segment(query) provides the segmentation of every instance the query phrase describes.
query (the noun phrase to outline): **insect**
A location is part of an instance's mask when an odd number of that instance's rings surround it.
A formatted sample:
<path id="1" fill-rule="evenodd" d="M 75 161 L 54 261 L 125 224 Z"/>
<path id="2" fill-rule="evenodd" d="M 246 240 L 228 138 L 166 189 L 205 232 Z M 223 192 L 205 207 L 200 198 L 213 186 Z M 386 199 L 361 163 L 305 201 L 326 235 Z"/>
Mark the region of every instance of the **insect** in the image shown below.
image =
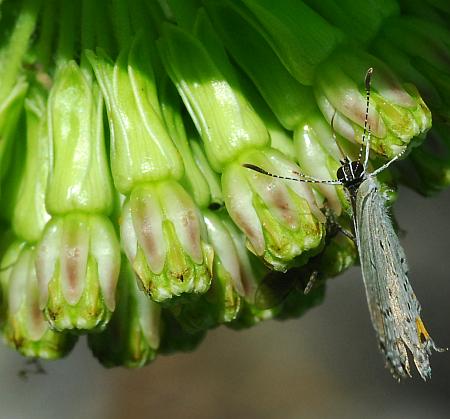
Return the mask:
<path id="1" fill-rule="evenodd" d="M 341 165 L 337 171 L 337 180 L 321 180 L 293 171 L 297 177 L 286 177 L 272 174 L 257 166 L 245 163 L 244 167 L 269 176 L 284 179 L 312 183 L 320 183 L 343 186 L 351 203 L 354 232 L 354 239 L 357 245 L 371 320 L 376 333 L 380 349 L 393 376 L 399 380 L 411 375 L 409 359 L 410 353 L 421 377 L 425 380 L 431 378 L 431 369 L 429 359 L 432 350 L 440 352 L 444 350 L 437 347 L 427 331 L 420 316 L 421 307 L 408 280 L 408 268 L 405 255 L 387 212 L 385 198 L 380 192 L 380 185 L 376 178 L 379 173 L 386 169 L 404 153 L 402 152 L 371 173 L 367 172 L 370 146 L 370 128 L 367 124 L 370 99 L 370 86 L 373 69 L 369 68 L 365 76 L 366 99 L 366 112 L 363 135 L 358 160 L 350 160 L 341 150 L 342 158 Z"/>

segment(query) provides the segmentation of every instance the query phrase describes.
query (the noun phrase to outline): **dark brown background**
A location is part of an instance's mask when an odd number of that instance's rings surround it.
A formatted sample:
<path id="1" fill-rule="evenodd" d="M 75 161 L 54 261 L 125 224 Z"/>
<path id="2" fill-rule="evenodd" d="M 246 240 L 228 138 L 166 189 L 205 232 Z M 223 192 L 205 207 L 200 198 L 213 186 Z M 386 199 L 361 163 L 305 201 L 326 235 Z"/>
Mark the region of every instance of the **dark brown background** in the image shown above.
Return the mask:
<path id="1" fill-rule="evenodd" d="M 0 418 L 66 419 L 179 418 L 217 419 L 226 418 L 264 419 L 317 418 L 371 419 L 426 418 L 450 418 L 450 352 L 432 356 L 433 380 L 425 384 L 418 378 L 399 384 L 390 377 L 378 352 L 368 313 L 359 268 L 354 268 L 345 275 L 330 282 L 324 304 L 307 313 L 303 318 L 280 323 L 271 321 L 247 331 L 235 332 L 222 328 L 211 333 L 195 353 L 159 358 L 155 363 L 141 370 L 129 371 L 124 369 L 104 370 L 87 351 L 85 340 L 81 341 L 74 352 L 65 360 L 46 364 L 47 375 L 31 376 L 26 383 L 18 377 L 18 372 L 24 365 L 24 359 L 2 345 L 0 349 Z M 426 200 L 410 191 L 402 189 L 395 213 L 407 234 L 402 240 L 410 263 L 411 280 L 423 308 L 423 317 L 436 342 L 442 346 L 450 346 L 450 221 L 449 216 L 450 192 L 445 193 L 437 198 Z"/>

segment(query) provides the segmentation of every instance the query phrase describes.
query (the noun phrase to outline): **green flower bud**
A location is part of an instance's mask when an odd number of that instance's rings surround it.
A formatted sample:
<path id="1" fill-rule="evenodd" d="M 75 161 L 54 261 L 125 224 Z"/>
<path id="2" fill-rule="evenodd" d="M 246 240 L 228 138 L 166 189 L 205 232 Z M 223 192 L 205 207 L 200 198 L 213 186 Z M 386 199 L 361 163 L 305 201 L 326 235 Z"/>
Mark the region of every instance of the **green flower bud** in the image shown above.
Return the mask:
<path id="1" fill-rule="evenodd" d="M 105 52 L 99 49 L 95 55 L 91 50 L 86 53 L 93 68 L 105 100 L 111 133 L 111 168 L 115 186 L 120 193 L 128 195 L 135 184 L 169 178 L 179 179 L 183 173 L 183 167 L 181 158 L 166 129 L 157 96 L 155 80 L 148 51 L 141 36 L 134 40 L 129 49 L 122 50 L 116 62 L 112 62 Z"/>
<path id="2" fill-rule="evenodd" d="M 248 302 L 244 302 L 238 316 L 235 320 L 231 322 L 226 324 L 226 326 L 232 329 L 236 330 L 240 330 L 249 328 L 254 326 L 261 322 L 266 320 L 270 320 L 274 319 L 277 314 L 280 310 L 279 307 L 276 307 L 264 309 L 256 306 L 253 304 Z M 281 274 L 280 271 L 276 273 Z"/>
<path id="3" fill-rule="evenodd" d="M 166 19 L 170 21 L 176 21 L 179 26 L 186 29 L 190 29 L 194 26 L 197 15 L 198 10 L 202 5 L 202 0 L 167 0 L 160 3 L 165 15 Z"/>
<path id="4" fill-rule="evenodd" d="M 251 79 L 282 125 L 288 129 L 294 129 L 307 111 L 315 106 L 314 98 L 311 89 L 301 84 L 293 77 L 282 63 L 262 34 L 258 30 L 257 25 L 238 3 L 227 1 L 208 0 L 206 4 L 207 9 L 221 38 L 238 65 L 242 68 Z"/>
<path id="5" fill-rule="evenodd" d="M 336 179 L 337 169 L 341 166 L 340 162 L 341 156 L 331 129 L 329 125 L 318 111 L 312 113 L 300 123 L 294 134 L 295 155 L 303 173 L 312 177 L 325 180 Z M 349 202 L 342 188 L 334 185 L 327 185 L 318 183 L 313 185 L 313 188 L 318 191 L 326 199 L 328 208 L 331 208 L 336 215 L 341 215 L 342 207 L 349 209 Z M 358 151 L 357 147 L 353 147 L 357 150 L 349 150 L 348 146 L 345 152 L 350 151 L 346 154 L 357 159 Z"/>
<path id="6" fill-rule="evenodd" d="M 29 85 L 20 77 L 14 87 L 0 104 L 0 177 L 0 182 L 5 177 L 9 170 L 14 138 L 19 120 L 22 112 L 24 99 Z"/>
<path id="7" fill-rule="evenodd" d="M 302 313 L 310 306 L 311 296 L 306 296 L 304 290 L 311 276 L 310 262 L 303 267 L 297 268 L 293 268 L 284 273 L 273 271 L 268 273 L 260 282 L 256 291 L 254 301 L 246 305 L 243 315 L 239 318 L 234 327 L 249 327 L 263 320 L 269 319 L 293 317 L 299 316 Z"/>
<path id="8" fill-rule="evenodd" d="M 236 246 L 226 224 L 228 218 L 225 213 L 219 214 L 204 209 L 203 214 L 207 231 L 208 240 L 214 249 L 213 276 L 209 290 L 203 295 L 194 301 L 190 301 L 186 304 L 180 303 L 171 308 L 172 313 L 181 325 L 190 333 L 215 327 L 220 324 L 232 321 L 237 317 L 241 306 L 241 297 L 247 293 L 243 283 L 244 275 Z"/>
<path id="9" fill-rule="evenodd" d="M 45 208 L 45 197 L 50 164 L 49 157 L 49 145 L 48 141 L 45 97 L 42 91 L 34 89 L 31 95 L 25 101 L 27 135 L 26 158 L 24 172 L 18 189 L 17 200 L 14 207 L 13 213 L 12 224 L 15 234 L 19 237 L 31 243 L 37 242 L 40 238 L 46 223 L 50 217 Z"/>
<path id="10" fill-rule="evenodd" d="M 269 131 L 271 140 L 271 148 L 279 151 L 286 156 L 294 156 L 295 154 L 294 144 L 292 140 L 292 132 L 287 131 L 276 122 L 274 121 L 270 121 L 266 118 L 263 119 Z M 273 124 L 270 122 L 274 122 Z"/>
<path id="11" fill-rule="evenodd" d="M 234 287 L 239 295 L 243 295 L 244 301 L 254 303 L 255 296 L 258 285 L 263 277 L 269 273 L 270 269 L 264 264 L 262 260 L 249 251 L 246 246 L 246 237 L 238 228 L 231 219 L 223 213 L 220 217 L 221 224 L 226 230 L 233 243 L 238 260 L 239 268 L 239 277 L 237 277 L 235 273 L 235 278 L 240 278 L 235 283 Z M 233 266 L 223 258 L 227 271 L 233 274 Z"/>
<path id="12" fill-rule="evenodd" d="M 341 50 L 336 52 L 318 68 L 315 86 L 316 99 L 319 107 L 329 122 L 334 116 L 334 126 L 337 132 L 349 140 L 360 144 L 362 137 L 366 107 L 364 80 L 365 73 L 369 67 L 374 67 L 368 121 L 371 131 L 371 149 L 385 157 L 391 158 L 404 150 L 409 144 L 413 144 L 423 139 L 423 134 L 431 127 L 431 114 L 415 88 L 410 85 L 402 85 L 391 70 L 383 63 L 374 57 L 357 50 L 347 51 Z"/>
<path id="13" fill-rule="evenodd" d="M 39 305 L 39 293 L 35 265 L 35 248 L 22 242 L 14 242 L 3 259 L 1 264 L 2 274 L 1 280 L 3 291 L 7 299 L 7 309 L 5 322 L 3 326 L 3 336 L 7 344 L 26 356 L 47 359 L 61 358 L 69 353 L 73 347 L 77 339 L 75 335 L 64 334 L 51 330 Z"/>
<path id="14" fill-rule="evenodd" d="M 402 161 L 399 167 L 400 175 L 400 180 L 409 187 L 426 196 L 431 196 L 450 186 L 450 137 L 447 125 L 438 123 L 433 126 L 428 135 L 425 143 L 411 152 L 408 159 Z"/>
<path id="15" fill-rule="evenodd" d="M 413 15 L 425 20 L 437 23 L 443 26 L 447 24 L 448 20 L 445 15 L 441 10 L 435 6 L 436 1 L 410 0 L 398 0 L 402 11 L 402 14 Z"/>
<path id="16" fill-rule="evenodd" d="M 0 184 L 0 193 L 2 205 L 0 207 L 0 217 L 9 224 L 11 222 L 16 204 L 19 197 L 18 191 L 24 171 L 24 165 L 25 161 L 24 156 L 26 152 L 26 131 L 25 116 L 23 112 L 22 112 L 11 141 L 11 146 L 6 159 L 5 163 L 8 167 L 3 180 Z"/>
<path id="17" fill-rule="evenodd" d="M 192 333 L 187 332 L 177 321 L 169 310 L 162 310 L 162 321 L 164 326 L 159 349 L 159 353 L 164 354 L 172 354 L 175 352 L 189 352 L 194 350 L 202 342 L 206 335 L 206 330 L 203 330 Z"/>
<path id="18" fill-rule="evenodd" d="M 331 229 L 334 225 L 328 224 L 329 229 L 325 246 L 322 252 L 311 258 L 307 264 L 301 267 L 291 269 L 285 273 L 273 271 L 268 273 L 260 280 L 252 302 L 246 302 L 237 319 L 230 326 L 237 329 L 250 327 L 263 320 L 272 319 L 282 320 L 300 316 L 308 309 L 319 304 L 323 301 L 325 289 L 324 282 L 327 278 L 337 275 L 354 264 L 358 256 L 355 244 L 345 236 Z M 343 220 L 341 216 L 341 221 L 349 221 L 348 219 Z"/>
<path id="19" fill-rule="evenodd" d="M 299 168 L 280 153 L 272 149 L 266 149 L 262 151 L 249 152 L 240 156 L 240 162 L 228 165 L 222 176 L 222 185 L 227 209 L 231 217 L 236 224 L 247 236 L 247 246 L 254 253 L 275 269 L 285 271 L 291 266 L 305 264 L 309 257 L 321 249 L 324 232 L 323 224 L 325 218 L 318 208 L 310 187 L 306 183 L 291 181 L 285 181 L 264 175 L 243 167 L 242 164 L 253 164 L 271 173 L 281 176 L 293 176 L 299 172 Z"/>
<path id="20" fill-rule="evenodd" d="M 115 291 L 120 265 L 120 247 L 111 222 L 103 216 L 72 213 L 65 216 L 53 217 L 47 224 L 42 237 L 38 245 L 36 266 L 40 295 L 40 306 L 53 329 L 60 330 L 90 331 L 101 329 L 107 324 L 115 307 Z"/>
<path id="21" fill-rule="evenodd" d="M 336 276 L 352 266 L 353 266 L 358 259 L 357 249 L 355 243 L 341 233 L 337 233 L 337 235 L 329 239 L 322 253 L 321 254 L 317 264 L 317 269 L 321 279 L 323 279 Z"/>
<path id="22" fill-rule="evenodd" d="M 204 241 L 204 227 L 197 208 L 191 198 L 177 182 L 171 181 L 144 184 L 134 188 L 130 196 L 125 202 L 122 210 L 121 225 L 121 236 L 125 251 L 146 292 L 157 302 L 161 302 L 182 294 L 202 294 L 208 290 L 211 280 L 213 253 L 211 246 Z"/>
<path id="23" fill-rule="evenodd" d="M 219 175 L 214 171 L 205 155 L 204 149 L 199 141 L 198 136 L 194 131 L 191 121 L 183 118 L 181 112 L 182 103 L 174 86 L 166 76 L 164 79 L 160 97 L 161 107 L 166 125 L 169 133 L 175 144 L 183 160 L 185 171 L 180 183 L 192 197 L 194 201 L 201 209 L 212 205 L 223 205 L 223 201 Z"/>
<path id="24" fill-rule="evenodd" d="M 112 209 L 113 202 L 111 181 L 105 153 L 103 130 L 103 104 L 100 92 L 93 86 L 89 85 L 82 72 L 75 62 L 71 61 L 61 67 L 57 73 L 54 84 L 49 97 L 49 128 L 53 159 L 47 194 L 47 209 L 52 214 L 65 214 L 72 211 L 82 211 L 109 214 Z"/>
<path id="25" fill-rule="evenodd" d="M 449 71 L 450 49 L 450 30 L 433 22 L 428 22 L 422 19 L 409 16 L 402 16 L 387 21 L 373 46 L 374 51 L 387 63 L 399 73 L 405 81 L 410 82 L 416 85 L 432 111 L 434 120 L 450 120 L 450 78 Z"/>
<path id="26" fill-rule="evenodd" d="M 0 49 L 0 66 L 2 74 L 2 81 L 0 85 L 0 104 L 5 104 L 9 100 L 6 98 L 15 96 L 13 91 L 24 82 L 19 77 L 21 70 L 23 60 L 35 28 L 37 19 L 42 2 L 42 0 L 23 0 L 20 4 L 18 14 L 14 13 L 12 18 L 17 18 L 11 28 L 7 33 L 7 40 L 2 39 L 2 45 Z M 10 22 L 4 22 L 5 17 L 2 18 L 2 30 Z M 0 105 L 0 108 L 4 107 Z"/>
<path id="27" fill-rule="evenodd" d="M 176 90 L 168 78 L 165 78 L 161 94 L 161 107 L 164 119 L 169 135 L 173 140 L 181 156 L 185 170 L 181 183 L 193 198 L 196 204 L 202 207 L 209 205 L 212 199 L 211 194 L 207 180 L 198 165 L 189 144 L 181 113 L 181 102 Z"/>
<path id="28" fill-rule="evenodd" d="M 337 27 L 345 33 L 349 41 L 365 45 L 369 44 L 377 34 L 380 28 L 388 17 L 398 15 L 401 11 L 397 0 L 382 0 L 362 2 L 357 4 L 352 0 L 323 0 L 319 1 L 309 0 L 304 0 L 308 5 L 329 22 Z"/>
<path id="29" fill-rule="evenodd" d="M 2 303 L 0 306 L 0 327 L 3 327 L 8 315 L 7 309 L 8 309 L 7 299 L 8 289 L 11 273 L 18 259 L 21 252 L 25 245 L 25 243 L 17 240 L 11 231 L 7 231 L 2 234 L 1 240 L 2 239 L 1 243 L 2 247 L 0 269 L 0 288 L 2 291 Z"/>
<path id="30" fill-rule="evenodd" d="M 244 90 L 245 95 L 249 100 L 257 113 L 263 121 L 270 135 L 270 146 L 287 156 L 293 156 L 295 155 L 292 132 L 284 128 L 275 115 L 269 106 L 252 83 L 241 73 L 240 82 Z M 307 114 L 306 110 L 310 107 L 314 108 L 316 107 L 314 99 L 311 95 L 309 99 L 312 103 L 303 103 L 302 113 L 297 115 L 296 118 L 301 121 L 302 116 Z"/>
<path id="31" fill-rule="evenodd" d="M 428 0 L 427 2 L 430 4 L 437 10 L 448 17 L 449 17 L 450 13 L 450 7 L 448 3 L 444 0 Z"/>
<path id="32" fill-rule="evenodd" d="M 214 268 L 225 287 L 224 294 L 228 292 L 231 294 L 233 289 L 238 295 L 245 296 L 246 292 L 239 253 L 239 249 L 237 249 L 232 236 L 229 230 L 231 221 L 225 212 L 218 213 L 206 210 L 203 213 L 209 241 L 213 247 L 215 253 L 214 264 Z M 225 283 L 230 284 L 225 286 Z"/>
<path id="33" fill-rule="evenodd" d="M 211 54 L 201 42 L 185 31 L 172 25 L 165 25 L 162 38 L 159 42 L 159 49 L 162 60 L 169 75 L 176 87 L 204 143 L 207 157 L 214 170 L 221 172 L 226 164 L 235 160 L 245 149 L 262 147 L 268 143 L 269 139 L 267 130 L 262 122 L 243 95 L 235 79 L 229 81 L 231 64 L 223 59 L 222 53 Z M 225 70 L 221 71 L 222 66 Z"/>
<path id="34" fill-rule="evenodd" d="M 220 179 L 220 175 L 214 171 L 206 156 L 204 147 L 198 140 L 197 138 L 194 138 L 189 141 L 189 145 L 195 162 L 197 166 L 203 175 L 207 183 L 209 191 L 209 196 L 208 207 L 220 207 L 224 205 Z"/>
<path id="35" fill-rule="evenodd" d="M 274 317 L 277 320 L 283 320 L 300 317 L 307 311 L 323 302 L 325 295 L 325 284 L 320 284 L 305 295 L 304 289 L 295 288 L 285 299 L 277 311 Z M 293 274 L 296 275 L 295 268 Z"/>
<path id="36" fill-rule="evenodd" d="M 95 357 L 106 367 L 123 366 L 130 368 L 139 368 L 151 362 L 156 356 L 160 341 L 161 321 L 161 307 L 146 296 L 137 286 L 137 279 L 126 259 L 122 258 L 121 272 L 118 284 L 118 305 L 109 323 L 103 332 L 88 335 L 88 343 Z"/>
<path id="37" fill-rule="evenodd" d="M 271 0 L 243 0 L 244 3 L 260 24 L 260 31 L 288 70 L 299 82 L 305 85 L 313 85 L 314 75 L 316 69 L 343 39 L 342 33 L 337 29 L 328 23 L 300 0 L 279 0 L 275 2 Z"/>

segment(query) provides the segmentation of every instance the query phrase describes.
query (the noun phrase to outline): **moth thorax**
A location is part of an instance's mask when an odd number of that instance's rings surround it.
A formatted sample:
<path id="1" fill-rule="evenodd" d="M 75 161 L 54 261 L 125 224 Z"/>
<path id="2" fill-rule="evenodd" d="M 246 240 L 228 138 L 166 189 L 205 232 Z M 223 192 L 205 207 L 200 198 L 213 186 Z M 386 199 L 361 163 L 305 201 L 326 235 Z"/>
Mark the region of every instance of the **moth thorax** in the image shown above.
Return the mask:
<path id="1" fill-rule="evenodd" d="M 342 165 L 337 171 L 337 178 L 344 186 L 348 188 L 354 186 L 356 186 L 361 183 L 364 179 L 364 173 L 365 175 L 364 166 L 358 161 L 345 161 Z"/>

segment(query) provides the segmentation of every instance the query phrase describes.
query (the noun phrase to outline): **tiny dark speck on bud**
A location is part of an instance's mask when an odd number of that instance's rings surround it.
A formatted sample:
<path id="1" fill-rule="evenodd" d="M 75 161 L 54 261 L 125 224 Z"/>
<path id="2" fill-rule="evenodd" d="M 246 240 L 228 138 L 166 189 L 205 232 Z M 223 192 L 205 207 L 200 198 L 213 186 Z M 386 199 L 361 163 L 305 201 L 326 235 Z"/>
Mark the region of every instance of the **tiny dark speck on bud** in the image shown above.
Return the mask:
<path id="1" fill-rule="evenodd" d="M 219 210 L 222 206 L 221 204 L 217 202 L 212 202 L 214 203 L 209 204 L 208 209 L 209 209 L 213 211 Z"/>

